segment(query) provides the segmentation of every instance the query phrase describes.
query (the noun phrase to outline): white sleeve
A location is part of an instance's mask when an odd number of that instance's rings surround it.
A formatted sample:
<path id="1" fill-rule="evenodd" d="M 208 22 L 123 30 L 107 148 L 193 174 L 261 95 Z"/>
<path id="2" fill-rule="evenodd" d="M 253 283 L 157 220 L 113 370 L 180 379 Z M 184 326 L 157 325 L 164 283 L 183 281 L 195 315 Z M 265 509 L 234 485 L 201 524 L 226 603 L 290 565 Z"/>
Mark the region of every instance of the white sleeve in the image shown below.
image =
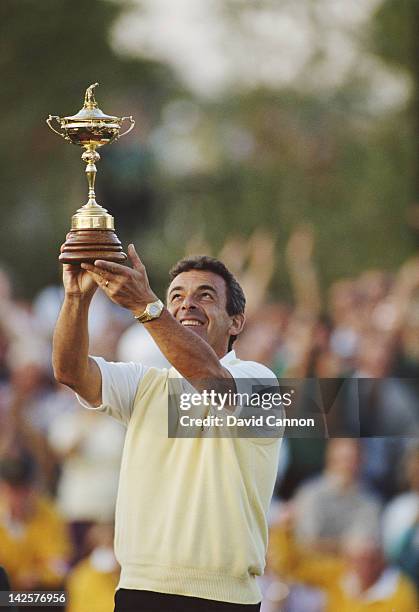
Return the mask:
<path id="1" fill-rule="evenodd" d="M 91 405 L 85 400 L 76 394 L 79 403 L 85 408 L 97 410 L 106 414 L 127 425 L 130 419 L 132 413 L 135 396 L 140 383 L 148 369 L 145 365 L 131 362 L 127 363 L 115 362 L 108 362 L 100 357 L 92 357 L 98 365 L 101 372 L 102 386 L 102 404 L 96 407 Z"/>

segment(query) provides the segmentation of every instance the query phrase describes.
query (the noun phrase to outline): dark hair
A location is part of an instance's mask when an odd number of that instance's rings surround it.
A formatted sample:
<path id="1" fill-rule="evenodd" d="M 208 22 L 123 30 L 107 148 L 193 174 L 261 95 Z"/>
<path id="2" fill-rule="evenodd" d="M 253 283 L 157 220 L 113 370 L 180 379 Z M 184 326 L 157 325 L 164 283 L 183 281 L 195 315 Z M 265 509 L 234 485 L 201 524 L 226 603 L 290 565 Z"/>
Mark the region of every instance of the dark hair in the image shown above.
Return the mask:
<path id="1" fill-rule="evenodd" d="M 19 456 L 7 456 L 3 457 L 0 463 L 0 480 L 5 482 L 14 487 L 26 486 L 32 483 L 34 478 L 35 468 L 33 460 L 28 454 L 23 453 Z"/>
<path id="2" fill-rule="evenodd" d="M 212 272 L 223 278 L 226 284 L 226 290 L 227 298 L 226 309 L 229 316 L 244 313 L 246 301 L 243 290 L 234 276 L 221 261 L 213 257 L 202 255 L 198 255 L 185 258 L 176 263 L 169 272 L 170 282 L 180 274 L 193 270 L 208 271 Z M 228 350 L 231 350 L 233 344 L 238 336 L 230 336 Z"/>

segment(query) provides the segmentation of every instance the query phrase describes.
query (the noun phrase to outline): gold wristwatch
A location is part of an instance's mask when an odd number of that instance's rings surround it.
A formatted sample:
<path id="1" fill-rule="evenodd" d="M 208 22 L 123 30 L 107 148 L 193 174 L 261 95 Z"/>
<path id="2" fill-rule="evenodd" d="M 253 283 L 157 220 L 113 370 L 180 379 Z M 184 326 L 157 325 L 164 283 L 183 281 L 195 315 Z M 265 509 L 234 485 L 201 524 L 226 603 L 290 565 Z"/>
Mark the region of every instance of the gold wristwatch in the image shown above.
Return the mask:
<path id="1" fill-rule="evenodd" d="M 157 319 L 161 314 L 163 310 L 164 306 L 163 302 L 160 299 L 154 302 L 148 303 L 143 313 L 139 315 L 134 317 L 137 321 L 141 323 L 145 323 L 154 319 Z"/>

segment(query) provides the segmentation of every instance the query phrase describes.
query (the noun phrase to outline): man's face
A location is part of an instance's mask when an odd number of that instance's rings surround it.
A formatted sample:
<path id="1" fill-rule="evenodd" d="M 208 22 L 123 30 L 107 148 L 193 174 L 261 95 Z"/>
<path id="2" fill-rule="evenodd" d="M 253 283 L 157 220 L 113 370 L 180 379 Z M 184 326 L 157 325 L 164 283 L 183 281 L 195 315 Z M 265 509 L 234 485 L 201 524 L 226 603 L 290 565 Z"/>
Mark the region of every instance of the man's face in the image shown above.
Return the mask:
<path id="1" fill-rule="evenodd" d="M 190 270 L 179 274 L 171 283 L 168 289 L 167 300 L 167 306 L 172 315 L 183 325 L 201 337 L 212 347 L 219 357 L 223 356 L 227 351 L 228 343 L 230 335 L 238 335 L 244 323 L 244 315 L 229 316 L 226 309 L 227 299 L 227 288 L 224 279 L 219 275 L 209 271 Z"/>
<path id="2" fill-rule="evenodd" d="M 15 485 L 13 486 L 3 481 L 0 486 L 1 496 L 5 502 L 6 508 L 14 520 L 21 521 L 25 521 L 25 519 L 30 513 L 33 501 L 34 494 L 33 489 L 30 485 Z"/>
<path id="3" fill-rule="evenodd" d="M 364 541 L 349 547 L 345 554 L 346 560 L 349 570 L 355 573 L 359 580 L 362 590 L 366 590 L 377 581 L 384 568 L 384 561 L 382 552 L 377 545 L 370 544 L 367 537 Z"/>
<path id="4" fill-rule="evenodd" d="M 334 474 L 342 484 L 348 485 L 354 482 L 358 478 L 361 462 L 361 450 L 358 441 L 354 439 L 337 438 L 330 441 L 328 446 L 326 463 L 328 471 Z"/>

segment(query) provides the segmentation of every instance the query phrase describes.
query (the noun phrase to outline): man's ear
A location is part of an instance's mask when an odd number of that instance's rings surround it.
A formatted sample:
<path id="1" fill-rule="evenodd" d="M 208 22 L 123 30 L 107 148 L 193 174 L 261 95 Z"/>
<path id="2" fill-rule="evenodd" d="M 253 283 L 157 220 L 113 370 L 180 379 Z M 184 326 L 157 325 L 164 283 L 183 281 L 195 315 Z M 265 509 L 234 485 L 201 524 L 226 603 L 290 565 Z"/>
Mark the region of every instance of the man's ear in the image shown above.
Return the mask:
<path id="1" fill-rule="evenodd" d="M 243 328 L 245 323 L 245 317 L 244 313 L 239 313 L 241 314 L 236 314 L 231 316 L 231 324 L 229 329 L 230 335 L 234 335 L 235 336 L 239 335 Z"/>

